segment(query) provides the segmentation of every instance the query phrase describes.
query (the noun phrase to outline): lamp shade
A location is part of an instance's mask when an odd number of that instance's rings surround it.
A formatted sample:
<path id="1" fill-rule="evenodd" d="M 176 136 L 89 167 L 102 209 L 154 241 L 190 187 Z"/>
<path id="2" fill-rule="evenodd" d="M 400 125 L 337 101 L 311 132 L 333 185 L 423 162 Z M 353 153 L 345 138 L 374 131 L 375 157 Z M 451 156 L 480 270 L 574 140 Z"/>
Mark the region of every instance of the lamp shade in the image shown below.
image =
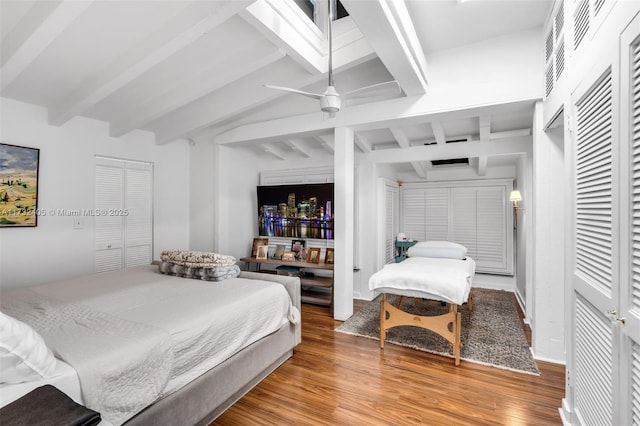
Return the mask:
<path id="1" fill-rule="evenodd" d="M 512 191 L 511 191 L 509 200 L 513 202 L 514 201 L 520 201 L 523 199 L 519 190 L 514 190 Z"/>

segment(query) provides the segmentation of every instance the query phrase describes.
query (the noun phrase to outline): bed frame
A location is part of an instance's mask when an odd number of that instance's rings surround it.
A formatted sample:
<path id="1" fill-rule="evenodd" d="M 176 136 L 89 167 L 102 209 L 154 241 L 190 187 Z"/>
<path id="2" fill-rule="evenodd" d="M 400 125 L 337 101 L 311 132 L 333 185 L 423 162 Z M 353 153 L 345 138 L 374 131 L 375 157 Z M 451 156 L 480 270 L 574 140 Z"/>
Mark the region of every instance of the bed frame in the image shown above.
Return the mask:
<path id="1" fill-rule="evenodd" d="M 275 332 L 250 345 L 179 390 L 154 403 L 124 423 L 128 426 L 152 425 L 156 426 L 187 425 L 207 425 L 220 415 L 284 362 L 293 355 L 293 348 L 301 342 L 301 322 L 295 325 L 288 323 Z M 248 272 L 241 272 L 239 277 L 267 281 L 278 282 L 285 286 L 294 305 L 300 310 L 300 279 L 296 277 L 281 276 Z"/>
<path id="2" fill-rule="evenodd" d="M 461 337 L 461 314 L 459 311 L 459 305 L 448 303 L 449 311 L 445 314 L 429 316 L 422 316 L 409 313 L 400 309 L 402 302 L 404 296 L 400 296 L 397 307 L 386 300 L 387 293 L 382 293 L 382 298 L 380 302 L 380 348 L 384 349 L 384 343 L 388 330 L 395 327 L 411 325 L 435 332 L 444 338 L 452 344 L 454 357 L 456 366 L 460 365 Z M 472 300 L 470 295 L 467 303 L 469 309 L 472 309 Z"/>

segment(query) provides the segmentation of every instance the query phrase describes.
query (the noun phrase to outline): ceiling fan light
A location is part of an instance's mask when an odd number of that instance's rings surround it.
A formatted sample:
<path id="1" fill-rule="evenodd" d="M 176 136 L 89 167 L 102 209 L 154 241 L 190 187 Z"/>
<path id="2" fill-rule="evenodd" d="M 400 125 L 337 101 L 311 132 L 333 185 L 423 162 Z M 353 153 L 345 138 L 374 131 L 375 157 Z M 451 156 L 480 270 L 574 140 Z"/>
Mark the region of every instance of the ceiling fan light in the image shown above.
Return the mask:
<path id="1" fill-rule="evenodd" d="M 341 104 L 340 98 L 336 96 L 323 96 L 320 100 L 321 105 L 321 109 L 323 112 L 334 113 L 338 112 L 340 110 Z"/>

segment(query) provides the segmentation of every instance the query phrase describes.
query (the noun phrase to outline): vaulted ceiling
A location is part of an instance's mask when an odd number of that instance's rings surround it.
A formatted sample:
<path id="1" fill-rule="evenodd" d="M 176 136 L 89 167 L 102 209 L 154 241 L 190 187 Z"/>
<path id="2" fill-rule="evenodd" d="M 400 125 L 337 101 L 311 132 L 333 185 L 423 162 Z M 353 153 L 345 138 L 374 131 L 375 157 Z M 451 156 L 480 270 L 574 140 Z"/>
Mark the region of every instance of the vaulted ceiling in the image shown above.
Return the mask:
<path id="1" fill-rule="evenodd" d="M 231 142 L 275 158 L 306 157 L 332 154 L 331 119 L 342 125 L 350 125 L 349 120 L 340 122 L 340 114 L 358 107 L 406 102 L 429 92 L 429 57 L 443 51 L 542 26 L 551 6 L 551 0 L 342 0 L 350 15 L 333 23 L 335 87 L 341 93 L 368 85 L 396 79 L 402 92 L 348 101 L 335 119 L 324 116 L 316 100 L 263 87 L 265 83 L 322 93 L 327 85 L 327 37 L 289 0 L 112 1 L 108 0 L 0 0 L 1 71 L 0 94 L 4 97 L 47 107 L 50 125 L 61 126 L 78 115 L 108 122 L 113 138 L 139 128 L 153 132 L 159 145 L 190 138 Z M 531 129 L 533 102 L 515 102 L 509 105 L 484 106 L 452 114 L 438 114 L 422 120 L 381 120 L 381 126 L 356 125 L 356 144 L 360 152 L 422 149 L 426 146 L 442 147 L 429 160 L 456 154 L 454 148 L 445 148 L 447 141 L 460 140 L 486 142 L 525 135 Z M 325 124 L 307 128 L 294 123 L 287 132 L 272 132 L 269 127 L 312 116 Z M 423 176 L 429 161 L 405 161 L 399 155 L 397 165 Z M 246 129 L 260 129 L 265 128 L 265 138 L 250 137 Z M 478 167 L 485 167 L 491 156 L 477 156 Z"/>

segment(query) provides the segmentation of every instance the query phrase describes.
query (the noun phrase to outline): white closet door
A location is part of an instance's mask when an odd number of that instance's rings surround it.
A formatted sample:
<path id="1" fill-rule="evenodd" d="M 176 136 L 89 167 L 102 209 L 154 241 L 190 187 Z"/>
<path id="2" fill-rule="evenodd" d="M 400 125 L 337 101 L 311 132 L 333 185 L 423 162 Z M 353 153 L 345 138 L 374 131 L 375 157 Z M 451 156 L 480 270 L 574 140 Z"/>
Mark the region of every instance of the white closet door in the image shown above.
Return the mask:
<path id="1" fill-rule="evenodd" d="M 425 226 L 426 236 L 425 240 L 446 241 L 449 239 L 450 226 L 449 225 L 449 199 L 450 189 L 446 188 L 434 188 L 426 191 L 425 196 Z M 413 238 L 412 234 L 408 235 Z"/>
<path id="2" fill-rule="evenodd" d="M 152 165 L 148 163 L 128 162 L 125 165 L 125 244 L 125 267 L 144 265 L 150 264 L 152 260 Z"/>
<path id="3" fill-rule="evenodd" d="M 620 232 L 621 242 L 620 313 L 616 318 L 617 326 L 621 330 L 622 349 L 620 376 L 621 390 L 620 394 L 622 398 L 628 397 L 630 401 L 623 401 L 623 407 L 630 407 L 621 414 L 620 424 L 640 425 L 640 15 L 637 15 L 622 36 L 621 81 L 621 93 L 630 93 L 629 99 L 622 97 L 621 117 L 629 117 L 629 123 L 623 120 L 620 135 L 622 149 L 621 156 L 621 182 L 625 183 L 622 188 L 621 207 L 623 212 Z"/>
<path id="4" fill-rule="evenodd" d="M 124 215 L 108 215 L 109 211 L 113 209 L 120 210 L 124 209 L 124 165 L 122 161 L 100 158 L 96 160 L 95 177 L 95 208 L 94 212 L 95 254 L 95 272 L 101 272 L 123 269 L 124 243 Z"/>
<path id="5" fill-rule="evenodd" d="M 616 159 L 612 143 L 616 139 L 614 121 L 617 96 L 611 65 L 603 64 L 595 74 L 587 76 L 574 94 L 575 138 L 574 175 L 575 193 L 575 216 L 573 229 L 574 237 L 575 257 L 572 261 L 573 269 L 573 307 L 575 320 L 573 334 L 573 357 L 575 388 L 575 412 L 581 424 L 605 425 L 620 424 L 616 419 L 619 400 L 614 380 L 614 366 L 619 355 L 617 341 L 614 337 L 615 324 L 608 313 L 615 307 L 617 298 L 618 268 L 617 262 L 618 254 L 615 241 L 617 235 L 616 222 L 612 219 L 617 216 L 617 201 L 613 189 L 614 171 L 616 167 Z"/>

